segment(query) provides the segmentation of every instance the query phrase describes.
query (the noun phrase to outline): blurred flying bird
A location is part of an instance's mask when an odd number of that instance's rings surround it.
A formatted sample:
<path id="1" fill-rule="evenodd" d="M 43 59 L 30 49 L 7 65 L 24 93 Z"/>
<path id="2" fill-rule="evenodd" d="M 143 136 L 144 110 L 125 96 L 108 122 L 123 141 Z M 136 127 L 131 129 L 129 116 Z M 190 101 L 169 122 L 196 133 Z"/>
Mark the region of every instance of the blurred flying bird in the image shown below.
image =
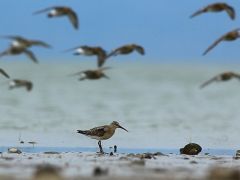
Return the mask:
<path id="1" fill-rule="evenodd" d="M 79 133 L 87 136 L 93 139 L 94 139 L 98 140 L 98 144 L 100 149 L 100 153 L 104 153 L 101 143 L 101 140 L 105 140 L 111 138 L 114 134 L 116 129 L 119 128 L 120 128 L 128 132 L 126 129 L 121 126 L 118 122 L 114 121 L 109 125 L 106 125 L 98 127 L 93 128 L 89 130 L 77 130 L 77 133 Z"/>
<path id="2" fill-rule="evenodd" d="M 207 48 L 203 54 L 204 55 L 205 55 L 216 46 L 221 42 L 224 41 L 233 41 L 239 38 L 240 36 L 240 28 L 238 28 L 233 30 L 229 32 L 227 32 L 227 33 L 223 35 L 218 39 L 211 45 Z"/>
<path id="3" fill-rule="evenodd" d="M 10 77 L 1 67 L 0 69 L 0 73 L 7 78 L 11 78 Z"/>
<path id="4" fill-rule="evenodd" d="M 81 81 L 87 79 L 92 80 L 96 80 L 102 78 L 104 78 L 109 79 L 109 78 L 103 71 L 107 69 L 109 69 L 109 67 L 103 67 L 105 68 L 100 68 L 93 70 L 87 70 L 78 72 L 73 74 L 74 75 L 80 75 L 80 79 L 79 80 Z"/>
<path id="5" fill-rule="evenodd" d="M 31 91 L 33 87 L 33 83 L 31 81 L 25 80 L 16 79 L 12 79 L 9 83 L 9 88 L 10 90 L 15 88 L 24 87 L 25 87 L 27 91 Z"/>
<path id="6" fill-rule="evenodd" d="M 47 16 L 49 17 L 47 18 L 58 17 L 67 16 L 69 19 L 71 23 L 75 29 L 78 29 L 79 25 L 78 17 L 76 13 L 70 8 L 65 6 L 53 6 L 55 7 L 51 7 L 40 10 L 34 13 L 34 14 L 38 14 L 48 12 Z"/>
<path id="7" fill-rule="evenodd" d="M 3 36 L 1 37 L 13 40 L 11 46 L 16 47 L 24 48 L 28 48 L 32 46 L 39 46 L 47 48 L 51 48 L 52 47 L 48 44 L 42 41 L 38 40 L 33 40 L 27 39 L 23 37 L 19 36 Z"/>
<path id="8" fill-rule="evenodd" d="M 234 20 L 236 15 L 235 16 L 235 11 L 233 7 L 225 3 L 213 3 L 215 4 L 211 4 L 197 11 L 189 17 L 192 18 L 201 14 L 209 12 L 220 12 L 225 11 L 229 16 L 232 20 Z"/>
<path id="9" fill-rule="evenodd" d="M 203 83 L 200 87 L 201 88 L 203 88 L 213 82 L 227 81 L 233 78 L 236 78 L 240 80 L 240 74 L 239 74 L 232 72 L 224 72 L 218 75 Z"/>
<path id="10" fill-rule="evenodd" d="M 85 46 L 80 46 L 66 50 L 65 52 L 75 50 L 74 55 L 78 55 L 93 56 L 97 56 L 97 63 L 98 67 L 101 67 L 104 63 L 107 57 L 107 54 L 105 50 L 99 46 L 91 46 L 83 45 Z"/>
<path id="11" fill-rule="evenodd" d="M 118 48 L 109 53 L 107 57 L 115 56 L 120 55 L 124 55 L 132 53 L 133 51 L 137 51 L 139 54 L 144 55 L 145 53 L 144 48 L 142 46 L 134 44 L 127 44 L 129 45 L 125 45 Z"/>
<path id="12" fill-rule="evenodd" d="M 15 55 L 24 54 L 28 56 L 33 62 L 38 63 L 38 60 L 37 59 L 33 53 L 34 52 L 32 52 L 26 48 L 18 47 L 14 46 L 10 46 L 9 48 L 4 51 L 0 53 L 0 57 L 8 55 Z"/>

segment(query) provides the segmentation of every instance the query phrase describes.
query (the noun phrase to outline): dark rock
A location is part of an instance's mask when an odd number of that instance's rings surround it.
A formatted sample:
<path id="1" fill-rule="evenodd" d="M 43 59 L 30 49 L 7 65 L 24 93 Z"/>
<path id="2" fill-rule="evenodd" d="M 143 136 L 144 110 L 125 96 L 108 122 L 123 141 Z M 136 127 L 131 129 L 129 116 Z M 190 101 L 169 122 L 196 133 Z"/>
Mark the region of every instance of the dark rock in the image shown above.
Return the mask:
<path id="1" fill-rule="evenodd" d="M 113 156 L 114 155 L 113 152 L 110 152 L 110 156 Z"/>
<path id="2" fill-rule="evenodd" d="M 188 144 L 183 148 L 180 149 L 180 154 L 192 155 L 196 155 L 200 153 L 202 151 L 202 147 L 199 145 L 195 143 L 190 143 Z"/>

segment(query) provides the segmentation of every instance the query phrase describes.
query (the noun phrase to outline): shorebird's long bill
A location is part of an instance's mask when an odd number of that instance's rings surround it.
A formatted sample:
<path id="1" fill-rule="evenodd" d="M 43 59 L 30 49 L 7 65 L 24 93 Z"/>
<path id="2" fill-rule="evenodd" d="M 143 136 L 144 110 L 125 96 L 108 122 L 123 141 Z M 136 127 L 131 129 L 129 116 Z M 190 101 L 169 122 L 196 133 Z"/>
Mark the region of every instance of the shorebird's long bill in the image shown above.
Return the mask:
<path id="1" fill-rule="evenodd" d="M 128 132 L 128 130 L 126 130 L 126 129 L 119 125 L 119 129 L 120 128 Z"/>

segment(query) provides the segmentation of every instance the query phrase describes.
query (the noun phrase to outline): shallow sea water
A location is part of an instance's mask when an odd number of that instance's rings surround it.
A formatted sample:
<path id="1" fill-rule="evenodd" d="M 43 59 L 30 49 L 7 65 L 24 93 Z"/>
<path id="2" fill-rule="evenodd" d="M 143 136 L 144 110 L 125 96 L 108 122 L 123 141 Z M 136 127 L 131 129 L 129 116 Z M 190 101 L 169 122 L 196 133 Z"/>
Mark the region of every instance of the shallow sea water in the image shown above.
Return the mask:
<path id="1" fill-rule="evenodd" d="M 26 79 L 34 82 L 33 91 L 29 93 L 22 89 L 17 89 L 9 91 L 6 81 L 2 76 L 0 80 L 0 112 L 1 116 L 0 135 L 1 146 L 19 146 L 19 139 L 25 141 L 36 141 L 38 147 L 96 147 L 98 142 L 76 133 L 76 129 L 88 129 L 93 127 L 110 123 L 114 120 L 119 122 L 124 127 L 129 130 L 129 133 L 118 129 L 112 138 L 103 142 L 103 146 L 107 148 L 116 144 L 119 148 L 142 149 L 177 149 L 187 143 L 192 142 L 199 143 L 203 148 L 226 149 L 236 149 L 240 147 L 239 143 L 240 87 L 239 81 L 234 80 L 224 83 L 213 83 L 204 89 L 200 90 L 199 85 L 213 76 L 227 70 L 237 71 L 240 65 L 231 66 L 223 65 L 190 65 L 151 63 L 134 61 L 129 63 L 109 63 L 112 68 L 105 72 L 111 79 L 102 79 L 98 81 L 78 81 L 78 77 L 68 75 L 81 70 L 94 68 L 95 64 L 83 62 L 57 62 L 34 64 L 30 62 L 23 62 L 2 62 L 2 66 L 13 78 Z"/>

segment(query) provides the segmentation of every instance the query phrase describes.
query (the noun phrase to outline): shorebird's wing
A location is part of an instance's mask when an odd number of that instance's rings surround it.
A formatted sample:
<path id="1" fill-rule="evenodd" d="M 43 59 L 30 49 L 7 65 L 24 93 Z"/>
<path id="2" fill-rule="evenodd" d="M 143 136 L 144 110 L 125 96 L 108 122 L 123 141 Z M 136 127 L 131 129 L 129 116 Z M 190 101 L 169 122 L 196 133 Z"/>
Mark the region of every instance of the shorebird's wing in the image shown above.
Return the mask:
<path id="1" fill-rule="evenodd" d="M 1 38 L 2 38 L 10 39 L 20 41 L 24 41 L 27 39 L 24 39 L 24 38 L 20 36 L 8 35 L 6 36 L 1 36 Z"/>
<path id="2" fill-rule="evenodd" d="M 0 73 L 6 77 L 6 78 L 10 78 L 10 77 L 1 67 L 0 69 Z"/>
<path id="3" fill-rule="evenodd" d="M 204 51 L 203 55 L 205 55 L 216 46 L 223 40 L 224 40 L 224 39 L 226 35 L 225 33 L 223 36 L 222 36 L 218 39 L 212 44 Z"/>
<path id="4" fill-rule="evenodd" d="M 120 48 L 118 48 L 116 49 L 111 51 L 107 56 L 108 59 L 109 57 L 118 55 L 119 51 Z"/>
<path id="5" fill-rule="evenodd" d="M 48 44 L 42 41 L 36 40 L 32 40 L 31 43 L 32 45 L 41 46 L 46 48 L 50 48 L 52 47 Z"/>
<path id="6" fill-rule="evenodd" d="M 33 15 L 34 15 L 46 12 L 51 10 L 57 8 L 56 6 L 54 7 L 50 7 L 43 9 L 40 10 L 33 13 Z"/>
<path id="7" fill-rule="evenodd" d="M 225 9 L 225 10 L 230 18 L 233 20 L 234 20 L 236 16 L 234 8 L 228 5 Z"/>
<path id="8" fill-rule="evenodd" d="M 103 65 L 105 62 L 107 58 L 107 56 L 105 52 L 102 52 L 97 55 L 98 59 L 98 67 L 104 66 Z"/>
<path id="9" fill-rule="evenodd" d="M 200 85 L 200 89 L 201 89 L 213 82 L 218 80 L 219 76 L 216 76 L 214 77 Z"/>
<path id="10" fill-rule="evenodd" d="M 68 17 L 75 29 L 78 29 L 79 25 L 78 17 L 76 13 L 72 10 L 70 10 L 67 15 Z"/>
<path id="11" fill-rule="evenodd" d="M 38 60 L 37 59 L 33 53 L 34 52 L 32 52 L 29 50 L 26 49 L 22 52 L 25 53 L 33 62 L 38 63 Z"/>
<path id="12" fill-rule="evenodd" d="M 145 51 L 143 47 L 138 45 L 136 45 L 135 48 L 136 51 L 142 55 L 146 54 L 145 53 Z"/>
<path id="13" fill-rule="evenodd" d="M 76 46 L 78 47 L 70 48 L 62 51 L 65 52 L 69 52 L 77 49 L 81 47 L 82 46 Z"/>
<path id="14" fill-rule="evenodd" d="M 208 6 L 202 8 L 193 13 L 193 14 L 189 17 L 192 18 L 201 14 L 205 12 L 206 12 L 206 10 L 212 5 L 208 5 Z"/>
<path id="15" fill-rule="evenodd" d="M 99 126 L 101 127 L 97 127 L 90 130 L 89 133 L 90 136 L 95 136 L 100 137 L 104 136 L 104 134 L 110 129 L 106 126 Z"/>

